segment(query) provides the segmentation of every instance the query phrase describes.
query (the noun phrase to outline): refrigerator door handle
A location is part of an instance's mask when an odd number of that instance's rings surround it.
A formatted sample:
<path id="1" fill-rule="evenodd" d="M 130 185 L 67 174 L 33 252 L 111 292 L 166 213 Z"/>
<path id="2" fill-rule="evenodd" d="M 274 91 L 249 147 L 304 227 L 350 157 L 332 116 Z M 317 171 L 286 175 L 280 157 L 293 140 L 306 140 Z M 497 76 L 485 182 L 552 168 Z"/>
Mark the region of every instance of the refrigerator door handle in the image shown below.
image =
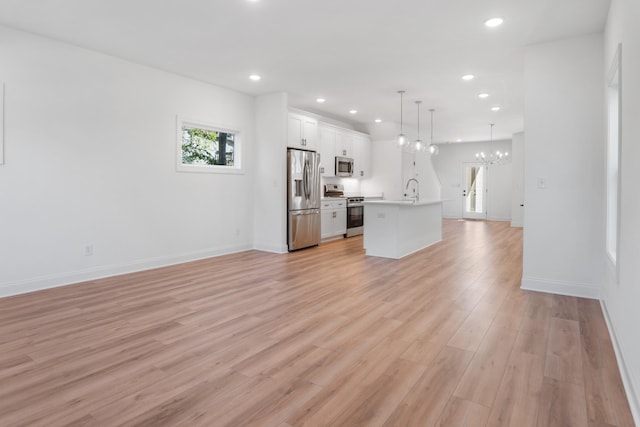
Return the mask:
<path id="1" fill-rule="evenodd" d="M 304 185 L 304 191 L 305 197 L 308 201 L 310 197 L 311 196 L 309 187 L 310 181 L 309 183 L 310 179 L 309 175 L 310 169 L 308 160 L 305 160 L 303 173 Z"/>

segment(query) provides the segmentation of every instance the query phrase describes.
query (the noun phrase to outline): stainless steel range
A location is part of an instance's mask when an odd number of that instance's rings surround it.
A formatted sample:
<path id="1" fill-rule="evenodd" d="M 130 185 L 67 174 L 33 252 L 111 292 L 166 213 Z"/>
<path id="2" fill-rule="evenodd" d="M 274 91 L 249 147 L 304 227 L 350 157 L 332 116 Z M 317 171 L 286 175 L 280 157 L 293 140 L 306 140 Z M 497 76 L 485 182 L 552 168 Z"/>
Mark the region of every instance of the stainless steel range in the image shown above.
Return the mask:
<path id="1" fill-rule="evenodd" d="M 347 230 L 346 237 L 350 237 L 363 234 L 364 228 L 364 197 L 359 196 L 357 197 L 347 197 Z"/>
<path id="2" fill-rule="evenodd" d="M 340 184 L 328 184 L 324 186 L 324 193 L 325 197 L 332 197 L 347 198 L 347 212 L 346 237 L 350 237 L 363 234 L 364 228 L 364 197 L 360 196 L 354 196 L 344 197 L 344 187 Z"/>

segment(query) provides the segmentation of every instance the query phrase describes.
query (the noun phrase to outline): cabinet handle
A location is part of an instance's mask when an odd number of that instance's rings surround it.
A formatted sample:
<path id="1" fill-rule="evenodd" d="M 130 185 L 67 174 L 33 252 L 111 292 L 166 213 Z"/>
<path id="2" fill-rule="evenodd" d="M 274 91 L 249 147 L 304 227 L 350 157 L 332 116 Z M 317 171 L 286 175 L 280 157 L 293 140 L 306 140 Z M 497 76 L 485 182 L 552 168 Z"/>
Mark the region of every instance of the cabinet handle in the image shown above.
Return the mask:
<path id="1" fill-rule="evenodd" d="M 364 176 L 364 172 L 362 171 L 360 171 L 360 176 Z"/>

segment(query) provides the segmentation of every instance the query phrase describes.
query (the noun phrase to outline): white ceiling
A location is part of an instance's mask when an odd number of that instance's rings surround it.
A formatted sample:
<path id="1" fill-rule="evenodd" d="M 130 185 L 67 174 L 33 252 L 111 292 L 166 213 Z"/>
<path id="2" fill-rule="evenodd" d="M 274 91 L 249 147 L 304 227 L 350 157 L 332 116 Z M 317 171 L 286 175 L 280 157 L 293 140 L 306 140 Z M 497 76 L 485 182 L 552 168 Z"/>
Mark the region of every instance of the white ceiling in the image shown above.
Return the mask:
<path id="1" fill-rule="evenodd" d="M 42 35 L 253 95 L 277 91 L 288 91 L 290 105 L 363 126 L 377 118 L 399 122 L 399 89 L 405 89 L 405 123 L 415 126 L 417 119 L 415 100 L 422 100 L 421 117 L 422 139 L 428 139 L 428 108 L 435 108 L 434 142 L 488 140 L 489 122 L 495 122 L 494 139 L 510 138 L 512 133 L 523 130 L 523 99 L 524 49 L 525 45 L 603 31 L 610 0 L 259 0 L 255 2 L 242 0 L 0 0 L 0 24 Z M 499 15 L 506 20 L 501 27 L 491 30 L 482 25 L 485 19 Z M 467 72 L 477 76 L 472 82 L 464 82 L 459 78 Z M 486 91 L 492 95 L 487 100 L 479 100 L 476 94 Z M 264 77 L 258 82 L 248 81 L 252 72 Z M 319 95 L 327 99 L 322 106 L 314 101 Z M 501 105 L 501 112 L 489 111 L 492 105 Z M 352 116 L 347 111 L 353 108 L 360 112 Z"/>

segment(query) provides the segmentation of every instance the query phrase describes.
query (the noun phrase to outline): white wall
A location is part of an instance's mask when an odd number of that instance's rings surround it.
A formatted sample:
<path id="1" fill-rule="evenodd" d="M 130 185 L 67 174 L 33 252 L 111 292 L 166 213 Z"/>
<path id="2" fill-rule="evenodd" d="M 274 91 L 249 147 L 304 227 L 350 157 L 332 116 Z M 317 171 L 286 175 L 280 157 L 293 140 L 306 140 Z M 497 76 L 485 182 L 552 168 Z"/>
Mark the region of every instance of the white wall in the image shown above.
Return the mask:
<path id="1" fill-rule="evenodd" d="M 640 157 L 640 66 L 640 3 L 635 0 L 613 0 L 611 6 L 605 34 L 605 54 L 601 69 L 608 71 L 613 59 L 618 43 L 622 43 L 622 83 L 621 87 L 622 107 L 621 111 L 622 127 L 621 198 L 620 202 L 621 212 L 620 235 L 618 258 L 620 271 L 619 282 L 616 282 L 614 271 L 608 262 L 603 261 L 607 267 L 602 292 L 605 307 L 619 352 L 623 377 L 634 414 L 636 424 L 640 425 L 640 341 L 638 337 L 638 325 L 640 325 L 640 261 L 640 199 L 637 195 L 637 189 L 640 182 L 640 169 L 637 164 Z M 605 259 L 604 244 L 600 244 L 599 252 L 601 259 Z M 605 81 L 601 80 L 600 88 L 604 91 Z M 605 175 L 601 174 L 600 178 L 604 181 Z"/>
<path id="2" fill-rule="evenodd" d="M 252 97 L 21 32 L 0 27 L 0 77 L 5 83 L 5 163 L 0 168 L 0 296 L 250 248 L 253 244 L 254 101 Z M 176 114 L 242 130 L 244 174 L 176 173 Z M 93 245 L 93 256 L 84 256 L 85 245 Z"/>
<path id="3" fill-rule="evenodd" d="M 413 178 L 419 180 L 419 199 L 423 201 L 432 200 L 441 200 L 441 183 L 433 165 L 434 157 L 429 154 L 424 152 L 418 153 L 403 152 L 403 168 L 402 172 L 403 194 L 413 195 L 407 191 L 412 191 L 413 185 L 412 183 L 407 190 L 408 180 Z"/>
<path id="4" fill-rule="evenodd" d="M 361 189 L 364 194 L 379 194 L 383 191 L 385 199 L 400 199 L 404 197 L 405 184 L 409 178 L 415 178 L 419 180 L 420 200 L 441 200 L 441 187 L 439 179 L 435 171 L 431 157 L 427 153 L 413 154 L 404 152 L 397 147 L 396 138 L 400 131 L 399 125 L 392 122 L 384 122 L 370 125 L 367 130 L 371 136 L 372 144 L 372 179 L 362 180 Z M 403 132 L 414 140 L 417 136 L 417 131 L 409 126 L 405 126 Z"/>
<path id="5" fill-rule="evenodd" d="M 372 177 L 366 180 L 361 183 L 361 188 L 364 194 L 378 194 L 383 193 L 385 199 L 401 199 L 403 186 L 402 165 L 402 152 L 397 146 L 395 141 L 389 140 L 372 140 L 371 147 L 372 156 L 371 161 Z"/>
<path id="6" fill-rule="evenodd" d="M 531 46 L 527 48 L 525 59 L 525 124 L 526 128 L 524 198 L 525 202 L 524 233 L 523 288 L 598 298 L 603 277 L 602 250 L 604 242 L 604 229 L 603 138 L 604 134 L 603 121 L 604 108 L 603 89 L 603 37 L 599 34 Z M 538 188 L 539 178 L 544 181 L 544 188 Z"/>
<path id="7" fill-rule="evenodd" d="M 477 152 L 483 151 L 487 154 L 491 150 L 489 142 L 476 142 L 472 143 L 461 143 L 439 144 L 440 152 L 433 160 L 435 170 L 441 182 L 443 205 L 443 216 L 449 218 L 461 218 L 463 201 L 462 192 L 464 184 L 463 179 L 464 166 L 473 163 Z M 488 170 L 488 176 L 487 187 L 488 191 L 487 220 L 511 220 L 511 164 L 504 165 L 489 165 Z M 492 149 L 511 153 L 511 141 L 493 141 Z"/>
<path id="8" fill-rule="evenodd" d="M 257 160 L 254 169 L 255 173 L 254 194 L 255 199 L 254 210 L 254 245 L 256 249 L 280 253 L 287 252 L 287 231 L 286 170 L 287 112 L 287 95 L 283 93 L 275 93 L 260 96 L 256 98 L 256 142 L 254 154 Z"/>
<path id="9" fill-rule="evenodd" d="M 512 143 L 512 147 L 511 151 L 512 159 L 511 206 L 511 227 L 522 227 L 524 224 L 524 200 L 524 151 L 525 137 L 524 132 L 513 134 Z"/>

